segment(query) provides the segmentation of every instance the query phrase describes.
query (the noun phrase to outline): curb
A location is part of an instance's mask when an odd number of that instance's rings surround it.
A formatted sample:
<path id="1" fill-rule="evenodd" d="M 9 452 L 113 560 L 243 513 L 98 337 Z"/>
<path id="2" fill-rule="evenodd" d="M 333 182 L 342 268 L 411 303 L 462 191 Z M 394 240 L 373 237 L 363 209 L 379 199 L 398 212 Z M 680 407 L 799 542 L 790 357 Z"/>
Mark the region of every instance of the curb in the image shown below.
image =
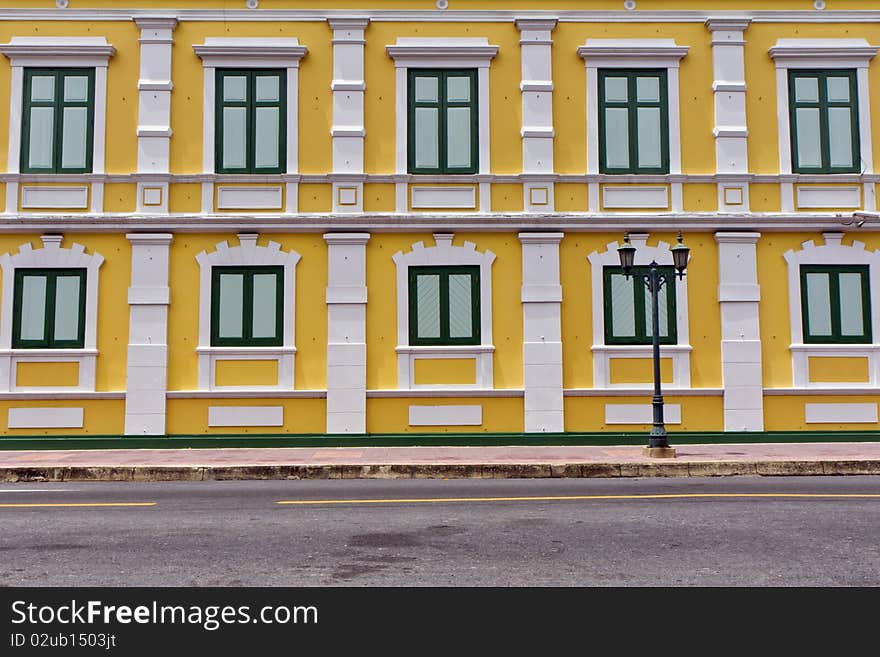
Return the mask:
<path id="1" fill-rule="evenodd" d="M 766 476 L 880 475 L 880 460 L 830 460 L 826 461 L 731 461 L 648 463 L 488 464 L 410 464 L 364 465 L 191 466 L 142 466 L 124 467 L 110 466 L 0 467 L 0 482 L 67 482 L 102 481 L 109 482 L 259 480 L 336 479 L 362 479 L 569 478 L 698 477 L 739 476 L 743 475 Z"/>

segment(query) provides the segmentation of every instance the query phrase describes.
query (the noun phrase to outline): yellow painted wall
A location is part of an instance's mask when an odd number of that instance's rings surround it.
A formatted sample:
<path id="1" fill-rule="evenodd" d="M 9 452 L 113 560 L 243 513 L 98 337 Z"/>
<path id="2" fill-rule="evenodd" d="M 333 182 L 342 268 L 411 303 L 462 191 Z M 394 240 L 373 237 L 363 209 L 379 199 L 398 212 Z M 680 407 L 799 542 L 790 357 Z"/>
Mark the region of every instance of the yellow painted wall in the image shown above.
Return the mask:
<path id="1" fill-rule="evenodd" d="M 424 433 L 523 432 L 523 399 L 519 397 L 513 398 L 472 398 L 474 397 L 428 399 L 420 398 L 367 398 L 367 433 Z M 431 406 L 452 405 L 482 405 L 483 422 L 482 426 L 409 426 L 409 409 L 411 405 L 427 405 Z"/>
<path id="2" fill-rule="evenodd" d="M 330 212 L 332 209 L 332 185 L 328 184 L 317 184 L 313 183 L 303 184 L 299 184 L 299 211 L 304 213 L 317 212 Z"/>
<path id="3" fill-rule="evenodd" d="M 814 423 L 806 424 L 805 419 L 805 404 L 828 403 L 869 403 L 876 404 L 878 400 L 876 395 L 849 396 L 835 396 L 831 395 L 813 396 L 773 396 L 764 396 L 764 423 L 766 431 L 824 431 L 828 432 L 854 430 L 875 430 L 880 429 L 880 425 L 876 423 Z"/>
<path id="4" fill-rule="evenodd" d="M 169 212 L 174 213 L 199 213 L 201 209 L 201 185 L 188 183 L 176 183 L 170 186 L 169 197 Z"/>
<path id="5" fill-rule="evenodd" d="M 395 212 L 395 185 L 383 183 L 379 184 L 364 184 L 364 203 L 363 207 L 365 212 Z"/>
<path id="6" fill-rule="evenodd" d="M 750 210 L 753 212 L 781 212 L 781 190 L 779 184 L 773 184 L 750 184 L 749 191 Z"/>
<path id="7" fill-rule="evenodd" d="M 77 386 L 79 382 L 79 362 L 17 362 L 16 381 L 16 386 L 51 387 Z"/>
<path id="8" fill-rule="evenodd" d="M 113 184 L 105 184 L 104 191 L 104 211 L 108 213 L 130 213 L 136 211 L 137 199 L 137 184 L 127 184 L 115 183 Z"/>
<path id="9" fill-rule="evenodd" d="M 492 302 L 494 357 L 494 384 L 496 388 L 518 388 L 522 386 L 522 313 L 520 300 L 522 275 L 520 245 L 515 233 L 456 233 L 452 246 L 461 246 L 466 241 L 474 242 L 478 251 L 490 250 L 497 255 L 492 268 L 493 293 Z M 366 313 L 367 341 L 367 389 L 388 389 L 397 387 L 397 333 L 396 266 L 391 257 L 398 251 L 409 252 L 414 242 L 423 241 L 426 248 L 436 245 L 432 235 L 415 233 L 395 234 L 376 233 L 367 244 L 367 285 L 373 300 L 377 290 L 388 290 L 388 303 L 368 303 Z"/>
<path id="10" fill-rule="evenodd" d="M 585 184 L 559 183 L 555 185 L 555 210 L 558 212 L 587 212 L 589 207 L 588 200 L 588 186 Z"/>
<path id="11" fill-rule="evenodd" d="M 713 184 L 685 184 L 682 186 L 683 198 L 683 209 L 688 212 L 716 212 L 718 208 L 718 195 L 717 186 Z"/>
<path id="12" fill-rule="evenodd" d="M 215 364 L 215 385 L 221 386 L 278 385 L 278 360 L 217 360 Z"/>
<path id="13" fill-rule="evenodd" d="M 647 432 L 651 425 L 622 425 L 605 423 L 605 404 L 651 404 L 651 395 L 639 397 L 564 397 L 565 430 L 575 432 L 591 432 L 595 431 L 626 432 L 630 431 Z M 687 431 L 723 431 L 723 401 L 721 396 L 677 396 L 673 394 L 665 394 L 664 399 L 666 404 L 681 404 L 682 423 L 678 425 L 666 425 L 669 432 Z"/>
<path id="14" fill-rule="evenodd" d="M 817 383 L 845 382 L 864 383 L 869 383 L 869 358 L 847 357 L 808 357 L 809 381 Z"/>
<path id="15" fill-rule="evenodd" d="M 324 433 L 326 429 L 326 400 L 322 398 L 284 399 L 270 399 L 248 398 L 246 399 L 169 399 L 167 405 L 167 431 L 169 435 L 208 434 L 306 434 Z M 208 410 L 209 406 L 282 406 L 284 410 L 284 425 L 280 427 L 208 427 Z"/>
<path id="16" fill-rule="evenodd" d="M 653 360 L 649 358 L 611 358 L 609 361 L 610 379 L 611 384 L 644 384 L 653 382 Z M 673 379 L 672 358 L 661 358 L 661 383 L 671 383 Z"/>
<path id="17" fill-rule="evenodd" d="M 84 435 L 121 436 L 124 432 L 125 401 L 120 399 L 112 400 L 64 400 L 10 401 L 0 400 L 0 427 L 3 433 L 9 436 L 48 435 Z M 71 408 L 83 408 L 83 428 L 8 429 L 8 408 Z"/>
<path id="18" fill-rule="evenodd" d="M 414 380 L 417 385 L 438 384 L 474 384 L 476 380 L 476 359 L 457 359 L 453 358 L 435 359 L 419 358 L 414 361 Z"/>
<path id="19" fill-rule="evenodd" d="M 523 189 L 522 185 L 516 184 L 493 184 L 491 187 L 491 206 L 493 212 L 522 212 L 524 206 Z"/>
<path id="20" fill-rule="evenodd" d="M 320 234 L 284 235 L 260 236 L 258 246 L 264 246 L 271 240 L 279 243 L 282 250 L 296 250 L 302 257 L 296 268 L 296 332 L 295 383 L 297 389 L 323 389 L 326 384 L 326 356 L 327 322 L 325 291 L 327 283 L 327 263 L 326 246 Z M 226 240 L 231 247 L 239 244 L 236 234 L 184 234 L 177 235 L 171 246 L 170 273 L 172 303 L 169 308 L 169 359 L 168 380 L 169 390 L 195 390 L 198 386 L 197 363 L 199 295 L 199 267 L 195 257 L 201 251 L 213 252 L 217 243 Z"/>

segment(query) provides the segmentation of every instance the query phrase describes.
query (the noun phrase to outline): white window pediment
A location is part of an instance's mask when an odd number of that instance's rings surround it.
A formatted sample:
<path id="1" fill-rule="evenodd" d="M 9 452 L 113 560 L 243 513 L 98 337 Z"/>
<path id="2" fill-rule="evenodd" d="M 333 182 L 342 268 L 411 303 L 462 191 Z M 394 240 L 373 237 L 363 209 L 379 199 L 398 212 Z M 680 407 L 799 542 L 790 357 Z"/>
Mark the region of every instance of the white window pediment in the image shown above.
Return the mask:
<path id="1" fill-rule="evenodd" d="M 587 39 L 584 45 L 578 48 L 578 55 L 584 59 L 587 67 L 600 68 L 659 67 L 678 68 L 680 61 L 689 51 L 689 46 L 678 46 L 673 39 Z"/>
<path id="2" fill-rule="evenodd" d="M 878 47 L 870 45 L 865 39 L 833 38 L 811 39 L 786 39 L 777 39 L 776 44 L 770 48 L 769 53 L 776 63 L 777 68 L 852 68 L 867 67 L 869 62 L 878 53 Z"/>
<path id="3" fill-rule="evenodd" d="M 12 37 L 8 44 L 0 44 L 0 51 L 9 59 L 12 66 L 45 67 L 71 66 L 76 67 L 107 67 L 109 58 L 115 54 L 115 48 L 107 42 L 105 37 Z"/>

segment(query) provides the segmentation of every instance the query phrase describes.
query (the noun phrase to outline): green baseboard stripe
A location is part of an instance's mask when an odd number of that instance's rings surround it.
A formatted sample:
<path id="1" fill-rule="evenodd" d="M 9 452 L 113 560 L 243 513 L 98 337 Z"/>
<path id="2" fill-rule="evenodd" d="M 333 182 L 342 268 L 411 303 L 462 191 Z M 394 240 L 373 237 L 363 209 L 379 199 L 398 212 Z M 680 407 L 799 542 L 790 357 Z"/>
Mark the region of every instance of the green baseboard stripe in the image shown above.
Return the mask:
<path id="1" fill-rule="evenodd" d="M 520 433 L 446 433 L 368 434 L 356 435 L 334 434 L 252 434 L 141 436 L 84 436 L 80 435 L 6 436 L 0 437 L 0 450 L 72 450 L 95 449 L 179 449 L 302 447 L 377 447 L 446 446 L 585 446 L 646 445 L 648 433 L 581 433 L 567 432 L 534 434 Z M 816 431 L 812 432 L 687 432 L 669 433 L 671 445 L 698 444 L 852 442 L 880 442 L 880 431 Z"/>

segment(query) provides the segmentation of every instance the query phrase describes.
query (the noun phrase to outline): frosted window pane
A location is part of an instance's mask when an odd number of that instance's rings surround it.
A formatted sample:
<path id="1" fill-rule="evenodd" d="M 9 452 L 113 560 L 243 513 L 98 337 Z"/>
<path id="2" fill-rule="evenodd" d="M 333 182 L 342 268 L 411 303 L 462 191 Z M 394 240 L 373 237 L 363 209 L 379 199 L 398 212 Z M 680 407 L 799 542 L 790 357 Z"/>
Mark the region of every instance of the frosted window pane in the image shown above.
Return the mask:
<path id="1" fill-rule="evenodd" d="M 52 157 L 54 133 L 54 107 L 32 107 L 30 117 L 28 163 L 29 168 L 49 168 L 53 166 Z"/>
<path id="2" fill-rule="evenodd" d="M 625 78 L 619 78 L 609 77 L 605 79 L 605 102 L 626 102 L 628 98 L 628 80 Z"/>
<path id="3" fill-rule="evenodd" d="M 797 130 L 797 141 L 798 163 L 799 167 L 821 167 L 821 157 L 819 123 L 819 108 L 800 108 L 796 110 Z"/>
<path id="4" fill-rule="evenodd" d="M 850 79 L 846 77 L 827 78 L 827 94 L 829 102 L 849 102 L 850 98 Z"/>
<path id="5" fill-rule="evenodd" d="M 451 77 L 447 79 L 447 102 L 470 102 L 471 81 L 470 77 Z"/>
<path id="6" fill-rule="evenodd" d="M 661 337 L 668 337 L 669 333 L 669 316 L 668 309 L 667 284 L 660 288 L 658 295 L 658 314 L 660 334 Z M 651 337 L 653 336 L 651 301 L 651 294 L 646 287 L 644 296 L 645 308 L 646 328 L 645 332 L 646 336 Z"/>
<path id="7" fill-rule="evenodd" d="M 52 76 L 35 76 L 31 78 L 31 97 L 32 101 L 45 102 L 50 102 L 54 100 L 55 94 L 55 78 Z"/>
<path id="8" fill-rule="evenodd" d="M 858 273 L 840 273 L 839 280 L 841 324 L 841 335 L 846 336 L 861 336 L 864 332 L 862 298 L 862 276 Z"/>
<path id="9" fill-rule="evenodd" d="M 795 100 L 798 102 L 818 102 L 819 98 L 818 78 L 795 78 Z"/>
<path id="10" fill-rule="evenodd" d="M 258 76 L 256 79 L 256 102 L 275 102 L 279 101 L 279 78 L 276 76 Z"/>
<path id="11" fill-rule="evenodd" d="M 614 337 L 635 337 L 634 299 L 633 290 L 634 280 L 631 276 L 628 281 L 623 274 L 613 274 L 610 278 L 612 321 L 611 332 Z"/>
<path id="12" fill-rule="evenodd" d="M 637 80 L 637 100 L 640 102 L 660 102 L 660 80 L 656 77 L 639 77 Z"/>
<path id="13" fill-rule="evenodd" d="M 440 275 L 418 275 L 416 289 L 417 301 L 417 318 L 416 335 L 421 338 L 440 338 Z"/>
<path id="14" fill-rule="evenodd" d="M 86 102 L 88 99 L 88 78 L 84 76 L 68 76 L 64 78 L 64 93 L 63 97 L 65 102 Z"/>
<path id="15" fill-rule="evenodd" d="M 638 154 L 640 167 L 657 168 L 661 167 L 661 139 L 660 108 L 639 108 L 637 112 L 638 124 Z"/>
<path id="16" fill-rule="evenodd" d="M 415 133 L 416 137 L 415 152 L 415 166 L 419 168 L 439 168 L 439 155 L 438 122 L 439 110 L 435 108 L 415 108 Z"/>
<path id="17" fill-rule="evenodd" d="M 417 77 L 415 80 L 415 100 L 418 102 L 438 102 L 438 79 L 434 77 Z"/>
<path id="18" fill-rule="evenodd" d="M 830 282 L 828 273 L 808 273 L 806 277 L 808 314 L 808 327 L 810 335 L 819 336 L 831 336 Z"/>
<path id="19" fill-rule="evenodd" d="M 227 102 L 245 102 L 247 86 L 245 76 L 226 76 L 222 78 L 223 80 L 223 99 Z"/>
<path id="20" fill-rule="evenodd" d="M 447 167 L 471 167 L 471 108 L 463 108 L 448 108 L 447 113 Z"/>
<path id="21" fill-rule="evenodd" d="M 20 336 L 22 340 L 43 340 L 45 337 L 44 333 L 46 300 L 46 276 L 23 276 L 22 284 L 21 331 Z"/>
<path id="22" fill-rule="evenodd" d="M 224 338 L 243 338 L 242 328 L 243 322 L 243 274 L 221 274 L 220 278 L 219 311 L 219 337 Z"/>
<path id="23" fill-rule="evenodd" d="M 88 111 L 86 107 L 64 107 L 63 112 L 62 141 L 62 168 L 86 168 L 87 128 Z"/>
<path id="24" fill-rule="evenodd" d="M 277 296 L 276 292 L 277 276 L 273 274 L 254 274 L 253 279 L 253 308 L 252 337 L 257 338 L 266 338 L 276 337 L 276 328 Z"/>
<path id="25" fill-rule="evenodd" d="M 830 165 L 836 167 L 851 167 L 853 163 L 852 143 L 851 110 L 847 108 L 832 107 L 828 109 L 829 123 L 829 137 Z"/>
<path id="26" fill-rule="evenodd" d="M 472 277 L 467 274 L 454 274 L 449 276 L 449 322 L 451 338 L 464 338 L 473 337 L 472 292 Z"/>
<path id="27" fill-rule="evenodd" d="M 255 167 L 279 167 L 279 146 L 280 134 L 279 107 L 256 107 L 256 140 Z"/>
<path id="28" fill-rule="evenodd" d="M 232 107 L 224 107 L 223 112 L 223 168 L 244 168 L 246 164 L 246 108 Z"/>
<path id="29" fill-rule="evenodd" d="M 61 276 L 56 278 L 56 296 L 55 301 L 54 340 L 77 340 L 79 336 L 80 276 Z"/>
<path id="30" fill-rule="evenodd" d="M 606 166 L 610 168 L 629 168 L 628 110 L 624 108 L 606 108 L 605 115 L 605 136 Z"/>

